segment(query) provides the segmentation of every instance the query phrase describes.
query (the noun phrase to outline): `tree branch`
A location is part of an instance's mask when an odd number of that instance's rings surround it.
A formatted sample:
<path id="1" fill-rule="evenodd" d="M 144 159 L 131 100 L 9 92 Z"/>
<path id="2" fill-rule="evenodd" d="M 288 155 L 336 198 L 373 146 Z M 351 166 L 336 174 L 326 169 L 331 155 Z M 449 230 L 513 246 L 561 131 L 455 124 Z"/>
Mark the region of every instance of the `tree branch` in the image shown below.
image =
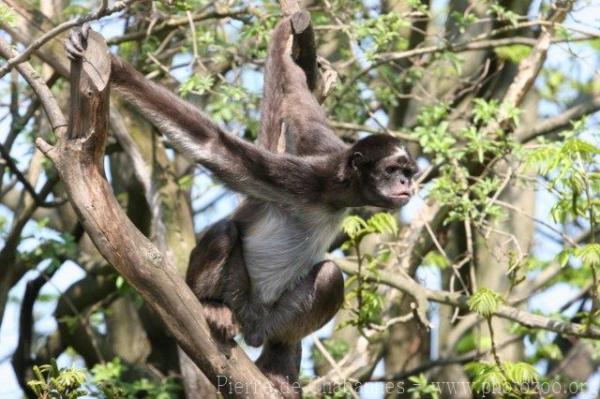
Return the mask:
<path id="1" fill-rule="evenodd" d="M 116 200 L 104 175 L 102 159 L 107 138 L 110 59 L 108 48 L 100 35 L 91 31 L 84 64 L 72 64 L 72 82 L 78 82 L 79 103 L 71 111 L 69 134 L 58 135 L 58 143 L 53 147 L 38 137 L 36 144 L 54 163 L 66 188 L 70 200 L 88 234 L 100 252 L 119 273 L 128 281 L 155 310 L 181 347 L 225 396 L 242 396 L 252 398 L 280 397 L 278 393 L 237 345 L 220 343 L 213 339 L 203 316 L 200 303 L 169 261 L 128 219 Z M 55 99 L 51 98 L 42 100 L 43 106 L 56 107 Z M 238 384 L 244 387 L 244 391 L 230 390 Z M 83 113 L 87 118 L 78 118 Z"/>
<path id="2" fill-rule="evenodd" d="M 19 338 L 17 347 L 12 356 L 12 364 L 19 383 L 28 396 L 30 393 L 26 383 L 28 379 L 27 372 L 32 363 L 31 354 L 31 348 L 34 323 L 33 312 L 34 305 L 40 291 L 44 285 L 53 275 L 58 269 L 58 267 L 50 266 L 44 270 L 35 278 L 28 281 L 26 285 L 26 289 L 22 300 L 19 321 Z"/>
<path id="3" fill-rule="evenodd" d="M 15 66 L 29 59 L 29 58 L 33 52 L 61 33 L 66 31 L 71 28 L 81 25 L 86 22 L 98 19 L 104 16 L 109 15 L 124 9 L 136 0 L 131 0 L 117 1 L 113 7 L 107 9 L 107 0 L 102 0 L 100 6 L 97 11 L 91 14 L 79 17 L 73 20 L 62 23 L 44 34 L 40 37 L 32 42 L 23 52 L 17 55 L 13 55 L 10 59 L 7 59 L 7 63 L 0 68 L 0 79 Z"/>
<path id="4" fill-rule="evenodd" d="M 0 146 L 0 155 L 5 162 L 8 167 L 16 177 L 19 182 L 23 185 L 25 189 L 32 197 L 37 206 L 42 207 L 52 207 L 61 205 L 65 202 L 61 200 L 57 201 L 44 201 L 38 194 L 35 189 L 31 184 L 23 173 L 19 169 L 13 160 L 9 153 L 1 143 Z"/>
<path id="5" fill-rule="evenodd" d="M 58 105 L 46 83 L 32 67 L 27 63 L 22 64 L 16 64 L 16 68 L 23 77 L 32 88 L 42 104 L 53 130 L 58 135 L 63 134 L 67 127 L 67 123 Z M 6 41 L 0 39 L 0 56 L 7 58 L 16 57 L 15 52 Z"/>
<path id="6" fill-rule="evenodd" d="M 544 135 L 550 134 L 559 130 L 569 127 L 572 121 L 576 120 L 600 110 L 600 94 L 597 94 L 587 101 L 573 106 L 562 113 L 553 117 L 542 120 L 534 125 L 520 128 L 515 131 L 515 137 L 522 143 L 526 143 Z"/>
<path id="7" fill-rule="evenodd" d="M 543 316 L 534 314 L 506 305 L 500 305 L 494 314 L 495 316 L 514 321 L 522 325 L 532 328 L 537 328 L 555 332 L 564 335 L 570 335 L 585 338 L 589 338 L 600 339 L 600 328 L 593 326 L 586 326 L 576 323 L 571 323 L 553 319 Z M 428 300 L 457 307 L 464 310 L 469 310 L 468 303 L 468 297 L 458 293 L 440 290 L 432 290 L 419 285 L 407 276 L 397 273 L 391 273 L 385 270 L 381 270 L 376 273 L 369 273 L 366 278 L 374 282 L 378 282 L 390 286 L 406 293 L 416 298 L 423 297 Z M 346 262 L 339 262 L 340 267 L 347 273 L 355 275 L 358 271 L 356 265 Z"/>
<path id="8" fill-rule="evenodd" d="M 186 17 L 173 18 L 155 26 L 150 31 L 146 30 L 135 32 L 127 33 L 123 35 L 112 38 L 107 41 L 109 45 L 118 44 L 125 42 L 138 40 L 146 38 L 152 34 L 158 34 L 189 24 L 190 19 Z M 241 9 L 225 12 L 218 12 L 216 11 L 193 15 L 191 19 L 194 22 L 198 22 L 213 19 L 238 18 L 249 13 L 249 11 L 246 7 Z"/>

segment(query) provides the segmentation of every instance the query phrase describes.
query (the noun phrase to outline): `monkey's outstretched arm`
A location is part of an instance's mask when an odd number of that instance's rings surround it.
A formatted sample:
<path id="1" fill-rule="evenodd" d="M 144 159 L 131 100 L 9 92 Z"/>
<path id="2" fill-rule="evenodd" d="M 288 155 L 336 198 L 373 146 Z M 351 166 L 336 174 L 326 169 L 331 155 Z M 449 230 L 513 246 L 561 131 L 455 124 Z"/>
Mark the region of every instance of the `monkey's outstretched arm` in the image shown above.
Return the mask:
<path id="1" fill-rule="evenodd" d="M 300 200 L 308 201 L 319 200 L 322 185 L 320 169 L 305 159 L 283 154 L 277 155 L 237 137 L 226 133 L 192 105 L 184 101 L 165 88 L 147 79 L 128 64 L 117 57 L 113 56 L 111 81 L 124 96 L 140 109 L 141 113 L 166 135 L 171 143 L 189 158 L 205 166 L 226 184 L 235 190 L 253 197 L 269 201 L 285 202 L 291 200 Z"/>
<path id="2" fill-rule="evenodd" d="M 266 62 L 261 117 L 261 131 L 259 137 L 260 143 L 270 150 L 275 152 L 281 134 L 283 125 L 286 142 L 286 151 L 300 155 L 309 155 L 329 152 L 343 148 L 344 144 L 331 130 L 328 126 L 325 112 L 311 92 L 308 85 L 306 73 L 293 59 L 290 52 L 290 42 L 293 33 L 291 18 L 287 17 L 282 19 L 274 29 L 269 44 L 268 57 Z"/>

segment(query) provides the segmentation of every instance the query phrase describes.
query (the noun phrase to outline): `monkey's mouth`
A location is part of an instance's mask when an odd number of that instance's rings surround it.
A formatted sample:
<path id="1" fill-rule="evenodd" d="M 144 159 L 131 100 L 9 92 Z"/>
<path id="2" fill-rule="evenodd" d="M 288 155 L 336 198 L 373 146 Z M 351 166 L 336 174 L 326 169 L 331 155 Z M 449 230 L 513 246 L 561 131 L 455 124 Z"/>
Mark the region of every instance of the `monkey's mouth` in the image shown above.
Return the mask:
<path id="1" fill-rule="evenodd" d="M 411 195 L 411 192 L 409 191 L 399 191 L 401 192 L 391 193 L 388 196 L 392 198 L 406 200 L 410 199 Z"/>
<path id="2" fill-rule="evenodd" d="M 409 191 L 400 191 L 402 192 L 397 192 L 388 194 L 387 197 L 387 201 L 390 201 L 393 205 L 394 208 L 399 207 L 406 205 L 409 201 L 412 195 Z"/>

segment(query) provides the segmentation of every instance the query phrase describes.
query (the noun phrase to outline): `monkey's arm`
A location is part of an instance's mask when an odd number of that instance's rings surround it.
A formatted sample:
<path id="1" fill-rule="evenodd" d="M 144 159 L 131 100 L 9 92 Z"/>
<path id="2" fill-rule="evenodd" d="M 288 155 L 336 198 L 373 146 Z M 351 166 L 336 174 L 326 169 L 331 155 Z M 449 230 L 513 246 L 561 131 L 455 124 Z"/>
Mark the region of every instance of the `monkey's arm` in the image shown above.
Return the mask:
<path id="1" fill-rule="evenodd" d="M 286 147 L 287 151 L 301 155 L 307 155 L 325 153 L 343 148 L 344 144 L 328 126 L 325 113 L 320 105 L 309 89 L 305 71 L 291 58 L 289 42 L 293 34 L 291 21 L 289 17 L 281 20 L 274 30 L 269 43 L 268 57 L 266 62 L 261 115 L 261 131 L 259 137 L 260 143 L 271 151 L 275 151 L 281 134 L 285 131 Z"/>
<path id="2" fill-rule="evenodd" d="M 172 144 L 189 158 L 205 166 L 227 185 L 235 190 L 253 197 L 269 201 L 285 202 L 290 200 L 317 201 L 323 193 L 321 189 L 324 176 L 319 172 L 319 168 L 307 160 L 285 154 L 277 155 L 237 137 L 226 133 L 192 105 L 184 101 L 165 88 L 148 80 L 131 66 L 117 57 L 113 56 L 111 81 L 126 98 L 139 108 L 142 114 L 167 136 Z"/>

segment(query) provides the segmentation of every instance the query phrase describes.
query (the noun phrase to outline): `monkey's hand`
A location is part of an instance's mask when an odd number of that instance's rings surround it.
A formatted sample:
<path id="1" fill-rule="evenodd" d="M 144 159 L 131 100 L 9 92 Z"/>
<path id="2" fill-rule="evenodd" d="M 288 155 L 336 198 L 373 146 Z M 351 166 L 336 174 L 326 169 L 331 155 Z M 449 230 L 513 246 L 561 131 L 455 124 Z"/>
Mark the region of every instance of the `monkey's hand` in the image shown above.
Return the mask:
<path id="1" fill-rule="evenodd" d="M 79 27 L 73 29 L 70 33 L 68 39 L 66 39 L 64 45 L 66 52 L 68 58 L 74 61 L 81 59 L 87 47 L 87 43 L 90 29 L 90 25 L 86 23 Z"/>

